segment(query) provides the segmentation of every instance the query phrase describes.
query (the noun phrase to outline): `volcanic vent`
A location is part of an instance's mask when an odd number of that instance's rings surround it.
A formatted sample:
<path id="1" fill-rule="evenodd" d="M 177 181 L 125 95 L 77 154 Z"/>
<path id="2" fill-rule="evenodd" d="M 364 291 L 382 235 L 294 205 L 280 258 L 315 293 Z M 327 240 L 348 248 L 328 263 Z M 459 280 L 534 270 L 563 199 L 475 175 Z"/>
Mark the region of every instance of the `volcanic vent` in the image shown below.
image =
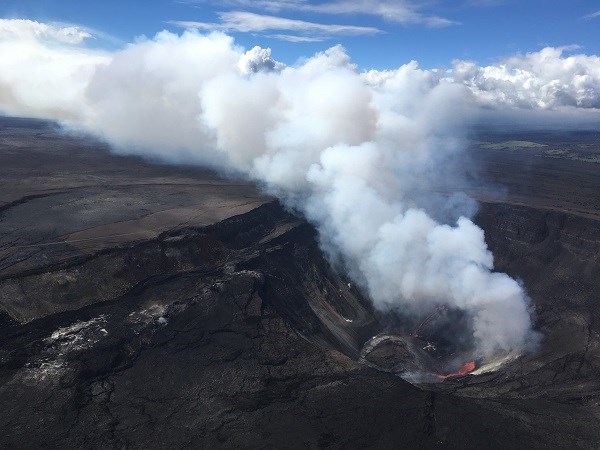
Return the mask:
<path id="1" fill-rule="evenodd" d="M 482 362 L 475 359 L 475 348 L 473 339 L 472 322 L 464 311 L 449 308 L 446 304 L 436 306 L 434 311 L 423 319 L 416 320 L 417 325 L 410 331 L 415 322 L 415 319 L 399 318 L 397 314 L 392 320 L 406 323 L 393 327 L 366 342 L 361 352 L 360 360 L 380 370 L 393 373 L 413 383 L 428 383 L 466 375 L 475 371 Z"/>

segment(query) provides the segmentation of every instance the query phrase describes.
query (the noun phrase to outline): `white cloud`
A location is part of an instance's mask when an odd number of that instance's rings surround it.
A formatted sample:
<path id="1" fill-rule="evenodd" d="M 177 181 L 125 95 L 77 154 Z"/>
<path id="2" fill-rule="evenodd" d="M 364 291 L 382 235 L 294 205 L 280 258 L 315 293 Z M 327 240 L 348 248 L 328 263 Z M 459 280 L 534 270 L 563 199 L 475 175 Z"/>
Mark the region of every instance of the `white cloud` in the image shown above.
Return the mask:
<path id="1" fill-rule="evenodd" d="M 294 43 L 307 42 L 321 42 L 327 40 L 327 37 L 316 37 L 302 36 L 286 34 L 271 34 L 265 36 L 277 40 L 285 41 Z"/>
<path id="2" fill-rule="evenodd" d="M 317 3 L 304 0 L 229 0 L 216 3 L 221 7 L 246 8 L 271 12 L 294 11 L 333 15 L 364 15 L 375 16 L 387 21 L 403 24 L 423 24 L 433 27 L 438 27 L 452 25 L 458 23 L 449 19 L 421 12 L 423 5 L 407 0 L 339 0 Z M 205 3 L 206 0 L 193 0 L 189 3 Z"/>
<path id="3" fill-rule="evenodd" d="M 241 56 L 238 62 L 238 67 L 242 73 L 247 74 L 262 72 L 279 72 L 285 68 L 285 64 L 277 61 L 272 58 L 270 48 L 263 48 L 256 46 Z"/>
<path id="4" fill-rule="evenodd" d="M 405 1 L 373 0 L 341 0 L 338 1 L 306 5 L 300 8 L 305 10 L 319 13 L 334 14 L 356 14 L 377 16 L 388 21 L 404 24 L 423 24 L 435 27 L 452 25 L 456 23 L 446 18 L 424 14 L 419 11 L 419 7 L 413 3 Z"/>
<path id="5" fill-rule="evenodd" d="M 235 8 L 240 7 L 257 9 L 274 12 L 279 12 L 283 10 L 296 10 L 300 8 L 305 7 L 310 4 L 305 0 L 223 0 L 225 1 L 211 2 L 223 7 L 231 7 Z M 188 3 L 206 3 L 207 0 L 193 0 Z"/>
<path id="6" fill-rule="evenodd" d="M 372 35 L 380 33 L 381 31 L 373 27 L 346 25 L 324 24 L 273 16 L 240 11 L 232 11 L 219 13 L 220 23 L 212 23 L 188 21 L 173 21 L 169 23 L 185 28 L 191 29 L 245 32 L 288 31 L 303 33 L 310 33 L 309 38 L 322 38 L 343 35 L 347 36 L 368 35 Z"/>
<path id="7" fill-rule="evenodd" d="M 455 61 L 452 73 L 454 81 L 467 85 L 472 91 L 480 104 L 493 108 L 505 106 L 527 109 L 554 109 L 562 107 L 593 108 L 600 108 L 600 57 L 593 55 L 577 54 L 565 56 L 565 52 L 576 48 L 566 47 L 557 48 L 547 47 L 538 52 L 529 53 L 508 58 L 495 65 L 481 67 L 470 61 Z"/>
<path id="8" fill-rule="evenodd" d="M 84 92 L 96 68 L 110 59 L 107 54 L 78 47 L 90 34 L 75 26 L 64 27 L 27 20 L 0 19 L 0 107 L 5 113 L 41 117 L 54 117 L 60 119 L 70 119 L 79 116 L 84 108 Z"/>
<path id="9" fill-rule="evenodd" d="M 26 41 L 42 41 L 42 40 L 59 42 L 65 44 L 80 44 L 86 39 L 91 38 L 92 34 L 88 31 L 82 28 L 75 26 L 42 23 L 35 21 L 20 19 L 0 19 L 0 41 L 13 40 Z"/>
<path id="10" fill-rule="evenodd" d="M 594 19 L 600 17 L 600 10 L 589 14 L 585 16 L 584 17 L 584 18 L 589 20 Z"/>

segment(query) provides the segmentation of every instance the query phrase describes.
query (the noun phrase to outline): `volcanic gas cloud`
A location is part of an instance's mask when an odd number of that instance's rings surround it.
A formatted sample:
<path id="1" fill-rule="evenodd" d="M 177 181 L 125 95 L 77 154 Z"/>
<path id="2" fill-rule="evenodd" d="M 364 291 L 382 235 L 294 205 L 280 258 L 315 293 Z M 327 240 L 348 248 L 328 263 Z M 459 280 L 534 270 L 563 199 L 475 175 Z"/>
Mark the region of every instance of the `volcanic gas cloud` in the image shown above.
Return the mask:
<path id="1" fill-rule="evenodd" d="M 201 164 L 252 178 L 302 214 L 318 228 L 320 243 L 333 263 L 347 271 L 381 310 L 397 310 L 406 315 L 425 316 L 441 303 L 467 314 L 475 347 L 471 360 L 525 349 L 532 332 L 525 288 L 506 274 L 494 272 L 493 257 L 485 244 L 484 232 L 468 218 L 476 211 L 473 202 L 464 197 L 435 194 L 460 176 L 463 126 L 476 90 L 436 72 L 421 70 L 414 61 L 390 72 L 359 72 L 339 45 L 288 68 L 271 58 L 270 50 L 257 48 L 245 52 L 223 33 L 204 35 L 190 31 L 177 35 L 162 31 L 153 39 L 141 40 L 115 52 L 92 51 L 83 44 L 86 36 L 63 40 L 64 33 L 31 31 L 41 24 L 25 21 L 0 21 L 0 108 L 6 113 L 59 120 L 68 128 L 92 133 L 113 145 L 115 151 L 157 157 L 169 162 Z"/>

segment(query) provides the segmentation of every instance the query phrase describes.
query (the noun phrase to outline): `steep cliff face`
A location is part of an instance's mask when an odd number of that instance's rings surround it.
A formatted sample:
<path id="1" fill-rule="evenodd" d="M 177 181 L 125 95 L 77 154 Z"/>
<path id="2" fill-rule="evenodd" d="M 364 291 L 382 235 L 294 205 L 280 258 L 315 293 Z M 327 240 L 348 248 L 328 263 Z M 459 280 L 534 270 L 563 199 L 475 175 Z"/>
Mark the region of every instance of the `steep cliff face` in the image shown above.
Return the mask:
<path id="1" fill-rule="evenodd" d="M 494 392 L 493 385 L 498 382 L 503 396 L 518 398 L 540 397 L 591 406 L 595 405 L 600 388 L 600 302 L 600 223 L 595 220 L 555 211 L 498 204 L 483 205 L 477 219 L 486 232 L 487 241 L 496 258 L 496 268 L 522 280 L 531 298 L 537 327 L 542 335 L 538 350 L 523 357 L 491 379 L 486 392 Z M 465 386 L 463 394 L 471 389 Z M 478 377 L 482 381 L 487 381 L 485 377 Z"/>
<path id="2" fill-rule="evenodd" d="M 503 365 L 498 371 L 452 379 L 419 389 L 394 376 L 355 362 L 365 341 L 387 326 L 354 286 L 330 268 L 318 248 L 312 227 L 272 202 L 250 212 L 207 227 L 168 232 L 146 242 L 122 246 L 1 279 L 2 305 L 13 317 L 3 316 L 0 383 L 2 443 L 6 448 L 84 446 L 151 448 L 170 446 L 332 447 L 521 448 L 593 448 L 598 441 L 598 321 L 594 320 L 599 289 L 597 222 L 563 214 L 496 204 L 483 205 L 478 216 L 496 256 L 497 268 L 522 278 L 527 285 L 544 338 L 538 350 Z"/>
<path id="3" fill-rule="evenodd" d="M 54 314 L 76 310 L 99 303 L 115 301 L 130 295 L 148 284 L 160 284 L 172 277 L 194 274 L 199 280 L 215 274 L 248 273 L 256 277 L 257 289 L 270 303 L 297 331 L 322 343 L 337 347 L 348 354 L 356 356 L 366 336 L 375 329 L 375 320 L 359 291 L 331 269 L 316 245 L 314 230 L 305 222 L 286 212 L 275 201 L 244 215 L 235 217 L 211 226 L 166 233 L 153 240 L 121 248 L 106 249 L 96 254 L 64 260 L 55 265 L 43 265 L 16 275 L 8 275 L 0 278 L 0 306 L 14 319 L 23 324 Z"/>

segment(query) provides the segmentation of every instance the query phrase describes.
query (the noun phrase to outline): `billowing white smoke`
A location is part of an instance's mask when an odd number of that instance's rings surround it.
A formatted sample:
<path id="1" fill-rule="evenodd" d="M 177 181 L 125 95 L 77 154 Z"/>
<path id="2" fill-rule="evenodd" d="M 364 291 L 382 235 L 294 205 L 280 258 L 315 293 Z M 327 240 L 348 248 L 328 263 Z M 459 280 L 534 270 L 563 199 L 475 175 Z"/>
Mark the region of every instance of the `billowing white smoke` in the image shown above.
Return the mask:
<path id="1" fill-rule="evenodd" d="M 483 232 L 466 217 L 472 209 L 471 203 L 451 198 L 445 202 L 429 194 L 439 179 L 450 175 L 444 163 L 461 151 L 460 128 L 465 115 L 464 107 L 482 92 L 486 70 L 455 65 L 459 84 L 436 72 L 421 70 L 414 61 L 394 71 L 358 73 L 341 46 L 334 47 L 291 68 L 273 60 L 268 50 L 255 48 L 246 53 L 223 34 L 202 35 L 187 31 L 180 36 L 165 32 L 110 54 L 40 38 L 30 22 L 24 36 L 2 31 L 10 21 L 0 21 L 0 107 L 5 113 L 67 120 L 69 125 L 92 132 L 110 142 L 118 151 L 157 156 L 167 161 L 199 163 L 244 174 L 259 181 L 316 225 L 323 248 L 365 288 L 378 308 L 417 312 L 429 311 L 435 304 L 446 303 L 467 312 L 473 319 L 478 356 L 523 349 L 531 330 L 527 296 L 521 286 L 507 275 L 493 272 L 493 258 L 485 243 Z M 594 94 L 576 98 L 591 98 L 598 93 L 597 79 L 590 81 Z"/>
<path id="2" fill-rule="evenodd" d="M 73 27 L 60 27 L 23 20 L 0 20 L 0 109 L 10 114 L 61 119 L 77 119 L 85 107 L 85 89 L 98 64 L 110 61 L 110 56 L 99 52 L 92 52 L 69 44 L 81 43 L 90 34 Z"/>

